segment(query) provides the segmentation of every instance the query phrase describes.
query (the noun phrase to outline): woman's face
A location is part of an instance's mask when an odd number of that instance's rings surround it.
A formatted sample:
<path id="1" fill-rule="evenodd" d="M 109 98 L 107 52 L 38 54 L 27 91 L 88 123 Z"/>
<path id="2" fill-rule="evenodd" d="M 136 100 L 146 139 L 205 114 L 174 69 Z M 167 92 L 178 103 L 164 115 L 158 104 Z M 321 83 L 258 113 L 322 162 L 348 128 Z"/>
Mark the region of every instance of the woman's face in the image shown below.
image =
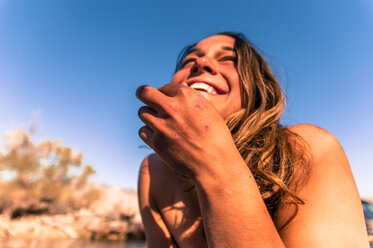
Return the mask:
<path id="1" fill-rule="evenodd" d="M 220 113 L 224 119 L 240 109 L 242 105 L 241 96 L 240 79 L 236 67 L 236 63 L 237 57 L 234 50 L 235 39 L 225 35 L 214 35 L 199 42 L 195 47 L 184 59 L 180 70 L 174 74 L 171 83 L 185 83 L 190 87 L 198 91 L 207 99 L 211 102 Z"/>

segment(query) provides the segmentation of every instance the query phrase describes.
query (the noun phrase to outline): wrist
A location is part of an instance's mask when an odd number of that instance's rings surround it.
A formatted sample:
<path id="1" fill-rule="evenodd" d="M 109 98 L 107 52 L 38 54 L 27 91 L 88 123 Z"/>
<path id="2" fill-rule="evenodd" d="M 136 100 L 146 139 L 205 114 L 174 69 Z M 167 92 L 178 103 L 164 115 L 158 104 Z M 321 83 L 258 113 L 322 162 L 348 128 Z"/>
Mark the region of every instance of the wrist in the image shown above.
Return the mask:
<path id="1" fill-rule="evenodd" d="M 237 150 L 233 151 L 227 157 L 221 152 L 219 158 L 209 159 L 207 161 L 200 165 L 198 170 L 194 172 L 192 177 L 190 179 L 196 187 L 200 188 L 203 191 L 208 191 L 212 190 L 219 191 L 230 191 L 227 189 L 227 185 L 230 185 L 234 182 L 238 182 L 243 177 L 247 179 L 248 177 L 252 177 L 251 171 L 250 171 L 245 162 Z"/>

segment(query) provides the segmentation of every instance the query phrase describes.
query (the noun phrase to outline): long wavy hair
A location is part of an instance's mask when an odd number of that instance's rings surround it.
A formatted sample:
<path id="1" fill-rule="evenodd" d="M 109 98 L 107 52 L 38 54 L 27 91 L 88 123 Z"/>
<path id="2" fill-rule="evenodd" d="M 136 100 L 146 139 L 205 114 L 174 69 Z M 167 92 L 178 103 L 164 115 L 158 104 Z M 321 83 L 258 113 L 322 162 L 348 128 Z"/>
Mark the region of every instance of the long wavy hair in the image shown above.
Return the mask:
<path id="1" fill-rule="evenodd" d="M 269 66 L 252 43 L 242 34 L 230 32 L 223 32 L 216 35 L 226 35 L 235 39 L 235 45 L 234 49 L 237 57 L 236 65 L 241 83 L 242 108 L 225 120 L 230 130 L 236 146 L 254 176 L 262 197 L 272 218 L 275 216 L 277 210 L 281 203 L 305 204 L 294 192 L 304 183 L 307 177 L 311 158 L 308 153 L 307 145 L 299 136 L 280 124 L 280 119 L 285 107 L 285 99 L 283 91 Z M 176 71 L 180 70 L 183 59 L 189 54 L 196 44 L 184 48 L 179 55 L 177 60 Z"/>

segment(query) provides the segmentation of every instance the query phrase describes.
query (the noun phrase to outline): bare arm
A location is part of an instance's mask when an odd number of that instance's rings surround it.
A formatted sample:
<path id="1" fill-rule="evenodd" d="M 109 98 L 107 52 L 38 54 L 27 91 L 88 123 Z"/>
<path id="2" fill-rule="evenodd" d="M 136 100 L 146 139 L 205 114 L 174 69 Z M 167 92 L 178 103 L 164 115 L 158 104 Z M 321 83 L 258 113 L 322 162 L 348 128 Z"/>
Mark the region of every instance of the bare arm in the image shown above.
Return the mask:
<path id="1" fill-rule="evenodd" d="M 280 232 L 281 237 L 287 247 L 299 247 L 303 244 L 307 244 L 307 247 L 315 247 L 319 248 L 324 247 L 369 247 L 366 232 L 362 207 L 359 194 L 346 156 L 341 146 L 335 137 L 326 131 L 313 125 L 302 124 L 293 127 L 292 130 L 302 136 L 309 145 L 313 154 L 313 163 L 311 167 L 309 178 L 305 186 L 297 192 L 298 196 L 305 201 L 305 205 L 300 205 L 298 212 L 294 220 Z M 278 221 L 282 221 L 288 217 L 294 209 L 292 206 L 284 206 L 279 210 Z"/>
<path id="2" fill-rule="evenodd" d="M 278 233 L 269 217 L 252 176 L 248 170 L 242 169 L 245 165 L 233 161 L 229 166 L 234 167 L 229 171 L 210 171 L 210 175 L 201 175 L 195 179 L 205 229 L 208 239 L 209 247 L 313 247 L 317 248 L 328 247 L 368 247 L 368 243 L 360 199 L 352 173 L 346 157 L 342 148 L 338 142 L 330 133 L 311 125 L 300 125 L 292 128 L 309 143 L 314 158 L 308 181 L 296 194 L 305 201 L 305 205 L 299 207 L 297 214 L 293 205 L 283 206 L 277 213 L 276 223 L 279 227 L 296 213 L 296 217 L 287 226 Z"/>
<path id="3" fill-rule="evenodd" d="M 211 171 L 207 174 L 197 176 L 194 181 L 199 199 L 202 217 L 208 244 L 208 247 L 285 247 L 275 227 L 262 199 L 254 179 L 249 169 L 238 155 L 237 160 L 231 159 L 235 157 L 231 155 L 230 160 L 225 161 L 221 160 L 218 162 L 222 162 L 230 169 L 225 171 Z"/>
<path id="4" fill-rule="evenodd" d="M 144 87 L 138 91 L 138 98 L 149 106 L 139 109 L 139 117 L 147 125 L 139 130 L 139 135 L 171 169 L 191 179 L 196 186 L 208 247 L 284 247 L 280 237 L 267 211 L 254 179 L 235 146 L 229 131 L 219 112 L 200 94 L 189 87 L 173 84 L 163 86 L 163 91 L 170 93 L 170 98 L 152 87 Z"/>
<path id="5" fill-rule="evenodd" d="M 192 89 L 178 85 L 167 85 L 162 89 L 173 97 L 169 97 L 149 86 L 138 94 L 139 99 L 149 106 L 139 110 L 139 116 L 147 126 L 140 129 L 140 136 L 170 168 L 190 178 L 196 187 L 201 212 L 207 240 L 208 247 L 303 247 L 368 247 L 359 197 L 346 157 L 338 142 L 329 134 L 316 128 L 301 128 L 294 130 L 310 144 L 314 159 L 311 169 L 310 179 L 299 193 L 301 198 L 305 199 L 306 205 L 302 207 L 293 222 L 279 233 L 276 226 L 287 220 L 292 211 L 291 207 L 283 206 L 276 219 L 277 223 L 273 223 L 261 197 L 256 182 L 236 148 L 225 122 L 212 106 Z M 351 213 L 349 217 L 348 226 L 340 228 L 347 213 Z M 338 200 L 342 200 L 345 195 L 349 198 L 350 203 L 337 204 Z M 335 239 L 340 239 L 337 246 Z"/>

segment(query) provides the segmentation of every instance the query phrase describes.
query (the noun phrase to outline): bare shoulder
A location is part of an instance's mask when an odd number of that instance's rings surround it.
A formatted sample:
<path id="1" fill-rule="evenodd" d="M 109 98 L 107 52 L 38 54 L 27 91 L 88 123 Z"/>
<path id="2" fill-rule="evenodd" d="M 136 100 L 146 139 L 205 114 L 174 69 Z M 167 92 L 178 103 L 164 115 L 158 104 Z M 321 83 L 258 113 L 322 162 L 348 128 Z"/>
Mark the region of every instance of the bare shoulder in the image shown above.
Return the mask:
<path id="1" fill-rule="evenodd" d="M 153 187 L 159 185 L 151 182 L 158 178 L 163 174 L 158 170 L 162 169 L 162 164 L 155 154 L 151 154 L 144 158 L 144 159 L 141 164 L 139 172 L 138 189 L 140 204 L 142 203 L 145 204 L 145 202 L 140 200 L 147 199 L 146 203 L 153 200 L 153 198 L 150 194 L 150 191 L 158 191 L 153 189 Z"/>
<path id="2" fill-rule="evenodd" d="M 307 243 L 307 247 L 367 247 L 366 233 L 363 214 L 359 195 L 348 160 L 342 147 L 334 135 L 319 127 L 308 124 L 299 124 L 289 128 L 289 130 L 298 135 L 306 142 L 312 158 L 306 183 L 296 193 L 305 203 L 297 208 L 295 217 L 292 222 L 281 231 L 280 234 L 285 243 L 286 247 L 297 247 L 301 244 Z M 279 209 L 277 221 L 280 222 L 287 218 L 294 213 L 294 206 L 284 205 Z"/>
<path id="3" fill-rule="evenodd" d="M 163 162 L 159 159 L 157 155 L 153 153 L 145 157 L 141 164 L 140 171 L 140 173 L 144 173 L 147 174 L 151 171 L 149 170 L 153 170 L 156 168 L 160 169 L 164 166 Z"/>
<path id="4" fill-rule="evenodd" d="M 150 198 L 149 200 L 155 205 L 160 205 L 156 201 L 164 198 L 172 194 L 167 194 L 172 187 L 171 186 L 178 183 L 176 179 L 176 173 L 170 169 L 160 160 L 156 154 L 152 154 L 145 157 L 140 167 L 139 176 L 139 194 L 146 194 L 146 196 Z"/>
<path id="5" fill-rule="evenodd" d="M 169 230 L 160 212 L 159 201 L 173 194 L 168 194 L 164 190 L 168 188 L 162 184 L 170 171 L 156 155 L 153 154 L 146 157 L 143 161 L 140 167 L 138 185 L 138 196 L 140 212 L 143 220 L 148 247 L 174 247 L 176 246 Z M 159 195 L 163 193 L 163 196 Z"/>
<path id="6" fill-rule="evenodd" d="M 343 150 L 339 142 L 335 136 L 326 130 L 314 125 L 310 124 L 300 124 L 289 127 L 289 130 L 303 138 L 309 146 L 310 150 L 315 159 L 321 156 L 326 154 L 331 149 L 336 149 Z M 343 154 L 344 156 L 344 151 Z"/>
<path id="7" fill-rule="evenodd" d="M 140 168 L 138 189 L 140 210 L 144 226 L 148 247 L 205 247 L 204 242 L 203 229 L 196 192 L 192 190 L 186 190 L 185 186 L 190 189 L 190 185 L 179 175 L 167 167 L 157 156 L 153 154 L 145 158 Z"/>
<path id="8" fill-rule="evenodd" d="M 312 181 L 308 185 L 312 184 L 315 179 L 332 179 L 338 181 L 338 179 L 343 179 L 343 181 L 347 180 L 354 188 L 357 194 L 357 190 L 349 162 L 342 146 L 334 135 L 323 128 L 310 124 L 298 124 L 289 128 L 289 130 L 298 135 L 305 141 L 307 152 L 310 153 L 312 160 L 310 164 L 310 173 L 309 177 Z"/>
<path id="9" fill-rule="evenodd" d="M 149 154 L 151 155 L 146 156 L 142 162 L 140 168 L 139 174 L 140 178 L 143 177 L 158 176 L 162 175 L 162 171 L 164 170 L 164 166 L 163 162 L 159 159 L 157 155 L 153 154 Z"/>

